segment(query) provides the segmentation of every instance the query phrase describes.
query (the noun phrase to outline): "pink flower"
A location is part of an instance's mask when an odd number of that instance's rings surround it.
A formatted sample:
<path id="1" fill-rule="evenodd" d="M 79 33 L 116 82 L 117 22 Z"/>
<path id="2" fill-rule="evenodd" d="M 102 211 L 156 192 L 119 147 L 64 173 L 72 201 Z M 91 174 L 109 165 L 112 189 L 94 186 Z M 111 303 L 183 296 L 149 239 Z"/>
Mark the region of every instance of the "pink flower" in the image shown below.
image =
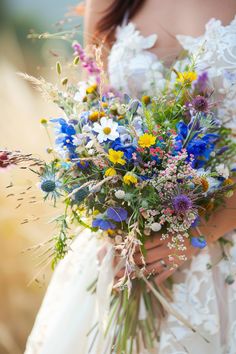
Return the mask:
<path id="1" fill-rule="evenodd" d="M 6 168 L 12 164 L 10 159 L 9 158 L 9 153 L 5 151 L 1 151 L 3 152 L 0 152 L 0 167 L 1 169 Z"/>

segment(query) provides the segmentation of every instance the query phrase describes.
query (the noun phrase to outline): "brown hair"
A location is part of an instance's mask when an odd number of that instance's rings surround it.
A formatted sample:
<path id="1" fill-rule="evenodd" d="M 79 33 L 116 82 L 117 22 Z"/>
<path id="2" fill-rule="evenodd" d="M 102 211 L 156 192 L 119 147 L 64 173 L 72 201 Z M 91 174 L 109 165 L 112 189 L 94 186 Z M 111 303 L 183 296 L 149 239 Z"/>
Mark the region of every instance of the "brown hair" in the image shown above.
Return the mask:
<path id="1" fill-rule="evenodd" d="M 127 14 L 128 18 L 129 19 L 133 17 L 136 12 L 140 9 L 143 4 L 145 0 L 114 0 L 112 4 L 108 7 L 104 14 L 104 15 L 98 23 L 96 27 L 96 32 L 99 33 L 109 33 L 108 35 L 112 33 L 114 31 L 117 26 L 121 24 L 123 20 L 125 15 Z"/>

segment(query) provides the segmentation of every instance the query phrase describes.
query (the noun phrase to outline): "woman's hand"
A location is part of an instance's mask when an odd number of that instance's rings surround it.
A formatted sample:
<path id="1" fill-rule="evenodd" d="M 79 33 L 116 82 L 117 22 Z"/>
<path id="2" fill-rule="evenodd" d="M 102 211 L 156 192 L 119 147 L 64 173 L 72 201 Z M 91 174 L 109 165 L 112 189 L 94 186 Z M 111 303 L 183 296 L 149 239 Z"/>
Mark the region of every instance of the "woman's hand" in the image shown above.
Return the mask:
<path id="1" fill-rule="evenodd" d="M 175 255 L 172 260 L 168 258 L 171 253 L 171 251 L 167 245 L 170 240 L 161 240 L 161 234 L 157 233 L 149 238 L 145 243 L 145 247 L 147 251 L 145 256 L 146 270 L 146 275 L 153 274 L 155 278 L 156 283 L 159 284 L 161 283 L 175 272 L 177 268 L 185 262 L 186 258 L 189 259 L 198 252 L 198 249 L 191 246 L 189 238 L 184 241 L 186 249 L 185 251 L 175 251 Z M 142 268 L 143 267 L 142 256 L 140 251 L 135 254 L 134 258 L 137 265 L 138 265 Z M 119 280 L 124 274 L 124 269 L 122 269 L 116 275 Z M 119 262 L 120 258 L 119 259 L 118 255 L 115 261 L 116 265 Z M 178 256 L 185 256 L 184 259 Z"/>
<path id="2" fill-rule="evenodd" d="M 183 255 L 188 259 L 190 259 L 199 252 L 199 249 L 191 246 L 190 239 L 185 239 L 185 244 L 186 250 L 183 252 L 177 252 L 176 257 L 174 257 L 173 261 L 168 258 L 172 251 L 167 247 L 168 240 L 161 240 L 161 234 L 158 233 L 153 236 L 149 237 L 145 245 L 147 251 L 145 257 L 147 275 L 151 273 L 155 276 L 156 283 L 160 284 L 175 272 L 177 268 L 183 264 L 185 260 L 178 257 Z M 214 213 L 208 222 L 202 221 L 202 225 L 198 229 L 198 233 L 196 230 L 192 230 L 193 236 L 199 236 L 199 232 L 206 237 L 208 244 L 214 242 L 228 232 L 236 228 L 236 192 L 234 196 L 226 201 L 226 207 Z M 138 250 L 135 255 L 136 264 L 143 268 L 142 255 Z M 115 275 L 119 280 L 124 274 L 124 268 Z M 120 262 L 120 257 L 116 256 L 114 260 L 114 267 Z M 104 249 L 101 253 L 103 259 L 104 253 Z"/>

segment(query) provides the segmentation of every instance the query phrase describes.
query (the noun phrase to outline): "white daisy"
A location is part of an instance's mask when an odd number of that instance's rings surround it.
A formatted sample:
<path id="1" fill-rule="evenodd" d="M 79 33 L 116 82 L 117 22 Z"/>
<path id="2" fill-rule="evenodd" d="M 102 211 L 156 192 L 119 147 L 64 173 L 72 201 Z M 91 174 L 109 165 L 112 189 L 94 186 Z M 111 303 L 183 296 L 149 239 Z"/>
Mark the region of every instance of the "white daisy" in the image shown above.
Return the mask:
<path id="1" fill-rule="evenodd" d="M 78 90 L 75 94 L 74 96 L 74 100 L 78 102 L 82 102 L 84 98 L 86 95 L 86 90 L 88 86 L 88 84 L 84 82 L 80 82 L 79 84 L 78 82 Z"/>
<path id="2" fill-rule="evenodd" d="M 100 121 L 100 123 L 95 122 L 93 126 L 93 130 L 98 134 L 97 138 L 100 143 L 101 143 L 108 140 L 113 140 L 113 141 L 119 137 L 119 133 L 117 132 L 118 124 L 111 119 L 109 119 L 106 117 L 102 117 Z"/>
<path id="3" fill-rule="evenodd" d="M 210 177 L 210 172 L 209 170 L 205 170 L 202 168 L 197 170 L 197 174 L 201 177 L 204 177 L 208 184 L 208 188 L 206 192 L 203 194 L 207 195 L 207 194 L 212 192 L 218 189 L 221 183 L 218 179 L 211 176 Z"/>
<path id="4" fill-rule="evenodd" d="M 216 172 L 221 176 L 226 179 L 229 177 L 229 170 L 227 166 L 222 163 L 216 166 Z"/>

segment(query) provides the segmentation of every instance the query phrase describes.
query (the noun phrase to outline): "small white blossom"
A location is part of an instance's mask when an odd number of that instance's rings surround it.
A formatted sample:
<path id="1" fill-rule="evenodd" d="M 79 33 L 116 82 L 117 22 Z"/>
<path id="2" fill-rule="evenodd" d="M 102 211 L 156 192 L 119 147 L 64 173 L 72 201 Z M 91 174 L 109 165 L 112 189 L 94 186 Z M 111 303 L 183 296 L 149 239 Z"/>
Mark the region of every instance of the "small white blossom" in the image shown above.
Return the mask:
<path id="1" fill-rule="evenodd" d="M 91 140 L 86 144 L 86 148 L 87 148 L 89 149 L 93 147 L 94 143 L 94 142 L 95 141 Z"/>
<path id="2" fill-rule="evenodd" d="M 82 102 L 83 99 L 86 95 L 87 83 L 83 82 L 80 82 L 78 85 L 78 90 L 75 94 L 74 96 L 74 100 L 78 102 Z"/>
<path id="3" fill-rule="evenodd" d="M 124 199 L 125 195 L 125 192 L 122 190 L 117 190 L 115 193 L 115 197 L 118 199 Z"/>
<path id="4" fill-rule="evenodd" d="M 88 152 L 89 155 L 94 155 L 95 151 L 94 149 L 89 149 Z"/>
<path id="5" fill-rule="evenodd" d="M 151 230 L 155 232 L 156 232 L 160 231 L 162 227 L 160 223 L 153 223 L 151 226 Z"/>
<path id="6" fill-rule="evenodd" d="M 226 166 L 222 163 L 217 166 L 216 167 L 216 172 L 221 176 L 226 179 L 229 177 L 229 170 L 227 166 Z"/>

